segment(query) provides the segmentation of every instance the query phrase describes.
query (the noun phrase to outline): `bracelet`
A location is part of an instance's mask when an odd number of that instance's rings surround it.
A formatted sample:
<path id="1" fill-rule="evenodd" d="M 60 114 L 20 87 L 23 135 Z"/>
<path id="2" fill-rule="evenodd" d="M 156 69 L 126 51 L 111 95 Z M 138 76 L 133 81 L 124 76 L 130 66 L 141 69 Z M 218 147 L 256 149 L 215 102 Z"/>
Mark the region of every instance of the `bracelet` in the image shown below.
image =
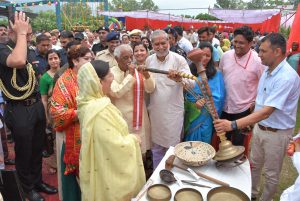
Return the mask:
<path id="1" fill-rule="evenodd" d="M 237 122 L 234 120 L 235 121 L 231 121 L 231 127 L 233 131 L 238 130 Z"/>

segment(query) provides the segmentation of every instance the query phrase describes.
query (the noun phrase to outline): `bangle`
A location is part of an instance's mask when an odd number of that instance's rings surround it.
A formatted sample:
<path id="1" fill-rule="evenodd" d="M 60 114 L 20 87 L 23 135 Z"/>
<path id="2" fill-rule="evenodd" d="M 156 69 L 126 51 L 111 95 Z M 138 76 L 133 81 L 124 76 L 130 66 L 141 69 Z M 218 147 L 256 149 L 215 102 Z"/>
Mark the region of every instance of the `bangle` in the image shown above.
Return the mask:
<path id="1" fill-rule="evenodd" d="M 231 121 L 231 127 L 233 131 L 238 130 L 237 122 L 234 120 L 235 121 Z"/>

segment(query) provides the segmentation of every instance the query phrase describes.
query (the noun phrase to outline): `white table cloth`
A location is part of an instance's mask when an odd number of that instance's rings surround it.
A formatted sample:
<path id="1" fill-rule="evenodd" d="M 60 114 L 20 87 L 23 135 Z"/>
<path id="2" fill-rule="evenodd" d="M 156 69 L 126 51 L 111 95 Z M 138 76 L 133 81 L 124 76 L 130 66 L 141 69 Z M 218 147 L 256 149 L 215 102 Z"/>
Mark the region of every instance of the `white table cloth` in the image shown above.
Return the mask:
<path id="1" fill-rule="evenodd" d="M 192 169 L 227 183 L 232 187 L 236 188 L 242 191 L 251 199 L 251 180 L 250 165 L 248 159 L 242 164 L 238 166 L 230 168 L 226 167 L 217 168 L 215 165 L 216 161 L 212 160 L 209 163 L 201 167 L 189 167 Z M 136 198 L 131 201 L 147 201 L 147 192 L 140 196 L 144 188 L 150 183 L 156 184 L 161 183 L 165 183 L 160 179 L 159 174 L 160 170 L 165 169 L 165 162 L 169 156 L 174 154 L 174 147 L 170 147 L 161 162 L 143 188 L 140 193 Z M 183 170 L 174 167 L 171 171 L 181 180 L 196 180 L 189 173 Z M 201 192 L 203 197 L 204 201 L 207 201 L 206 197 L 210 189 L 206 188 L 193 186 L 183 183 L 184 187 L 192 188 L 196 189 Z M 171 184 L 167 184 L 172 192 L 172 196 L 171 200 L 173 201 L 175 194 L 180 188 L 177 182 Z M 200 178 L 197 183 L 213 187 L 217 187 L 221 185 L 219 185 L 204 179 Z M 175 163 L 179 164 L 179 161 L 176 157 Z"/>

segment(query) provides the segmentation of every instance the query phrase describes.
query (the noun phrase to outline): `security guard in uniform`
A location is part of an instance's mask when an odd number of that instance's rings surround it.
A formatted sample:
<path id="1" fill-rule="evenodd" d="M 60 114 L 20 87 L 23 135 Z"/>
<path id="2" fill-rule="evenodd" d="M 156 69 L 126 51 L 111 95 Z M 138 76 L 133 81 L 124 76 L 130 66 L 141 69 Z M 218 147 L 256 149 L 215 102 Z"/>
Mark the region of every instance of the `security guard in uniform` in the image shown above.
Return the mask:
<path id="1" fill-rule="evenodd" d="M 141 40 L 143 32 L 142 31 L 138 29 L 135 29 L 130 32 L 129 33 L 129 38 L 131 47 L 133 48 L 134 45 L 142 41 L 142 38 Z"/>
<path id="2" fill-rule="evenodd" d="M 106 50 L 104 50 L 96 54 L 95 60 L 102 60 L 109 63 L 110 68 L 114 66 L 118 66 L 118 64 L 114 56 L 114 51 L 116 47 L 120 45 L 120 33 L 116 32 L 111 32 L 107 35 L 106 40 L 108 45 L 108 49 Z"/>
<path id="3" fill-rule="evenodd" d="M 187 56 L 184 50 L 182 48 L 181 49 L 177 43 L 177 38 L 178 36 L 176 31 L 174 31 L 176 30 L 170 27 L 168 27 L 163 30 L 168 34 L 170 46 L 170 51 L 174 52 L 182 56 L 187 60 Z"/>
<path id="4" fill-rule="evenodd" d="M 100 27 L 97 31 L 99 35 L 100 42 L 98 43 L 93 45 L 92 50 L 93 51 L 95 55 L 99 52 L 108 48 L 106 41 L 106 36 L 108 35 L 109 31 L 110 30 L 106 27 Z"/>
<path id="5" fill-rule="evenodd" d="M 38 92 L 38 83 L 35 72 L 32 66 L 34 59 L 29 52 L 26 42 L 31 40 L 32 30 L 28 17 L 22 12 L 16 12 L 14 17 L 11 21 L 8 34 L 10 40 L 5 44 L 0 44 L 0 88 L 7 103 L 4 113 L 4 119 L 6 124 L 11 131 L 15 142 L 15 154 L 16 170 L 24 192 L 30 201 L 42 201 L 45 199 L 37 192 L 40 191 L 50 194 L 57 193 L 57 189 L 46 184 L 42 180 L 42 155 L 46 121 L 44 108 Z"/>

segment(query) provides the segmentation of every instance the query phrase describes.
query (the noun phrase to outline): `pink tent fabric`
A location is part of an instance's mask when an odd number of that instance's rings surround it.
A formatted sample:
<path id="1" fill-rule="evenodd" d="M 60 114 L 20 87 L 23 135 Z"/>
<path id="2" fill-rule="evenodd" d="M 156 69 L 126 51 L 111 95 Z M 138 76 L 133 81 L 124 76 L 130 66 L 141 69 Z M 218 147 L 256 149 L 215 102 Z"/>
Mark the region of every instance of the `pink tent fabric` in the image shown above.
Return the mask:
<path id="1" fill-rule="evenodd" d="M 141 19 L 139 18 L 145 18 L 155 20 L 173 21 L 180 22 L 201 22 L 202 20 L 193 19 L 189 18 L 185 18 L 180 16 L 176 16 L 167 14 L 150 11 L 141 11 L 123 12 L 117 12 L 103 11 L 99 11 L 98 13 L 99 15 L 103 15 L 115 17 L 129 17 Z"/>
<path id="2" fill-rule="evenodd" d="M 281 18 L 281 23 L 280 21 L 281 26 L 285 27 L 286 28 L 291 27 L 295 18 L 295 11 L 294 11 L 292 12 L 291 12 L 288 14 L 283 15 Z"/>
<path id="3" fill-rule="evenodd" d="M 174 26 L 178 25 L 188 29 L 192 26 L 197 29 L 204 26 L 216 26 L 219 31 L 232 31 L 236 28 L 245 25 L 251 26 L 254 31 L 260 30 L 262 32 L 276 32 L 279 30 L 280 20 L 280 12 L 274 15 L 270 16 L 264 20 L 257 23 L 247 23 L 241 22 L 243 23 L 224 21 L 216 21 L 198 20 L 189 18 L 185 18 L 180 16 L 176 16 L 148 11 L 123 12 L 118 12 L 100 11 L 99 14 L 108 16 L 117 17 L 125 17 L 126 25 L 127 30 L 138 29 L 144 29 L 145 27 L 149 27 L 153 29 L 160 29 L 165 27 L 170 24 Z"/>
<path id="4" fill-rule="evenodd" d="M 213 15 L 219 19 L 229 22 L 241 23 L 248 24 L 252 24 L 261 23 L 266 20 L 271 18 L 272 16 L 276 15 L 281 12 L 280 11 L 279 9 L 275 9 L 259 10 L 260 9 L 254 10 L 244 10 L 216 9 L 209 9 L 209 14 Z"/>

